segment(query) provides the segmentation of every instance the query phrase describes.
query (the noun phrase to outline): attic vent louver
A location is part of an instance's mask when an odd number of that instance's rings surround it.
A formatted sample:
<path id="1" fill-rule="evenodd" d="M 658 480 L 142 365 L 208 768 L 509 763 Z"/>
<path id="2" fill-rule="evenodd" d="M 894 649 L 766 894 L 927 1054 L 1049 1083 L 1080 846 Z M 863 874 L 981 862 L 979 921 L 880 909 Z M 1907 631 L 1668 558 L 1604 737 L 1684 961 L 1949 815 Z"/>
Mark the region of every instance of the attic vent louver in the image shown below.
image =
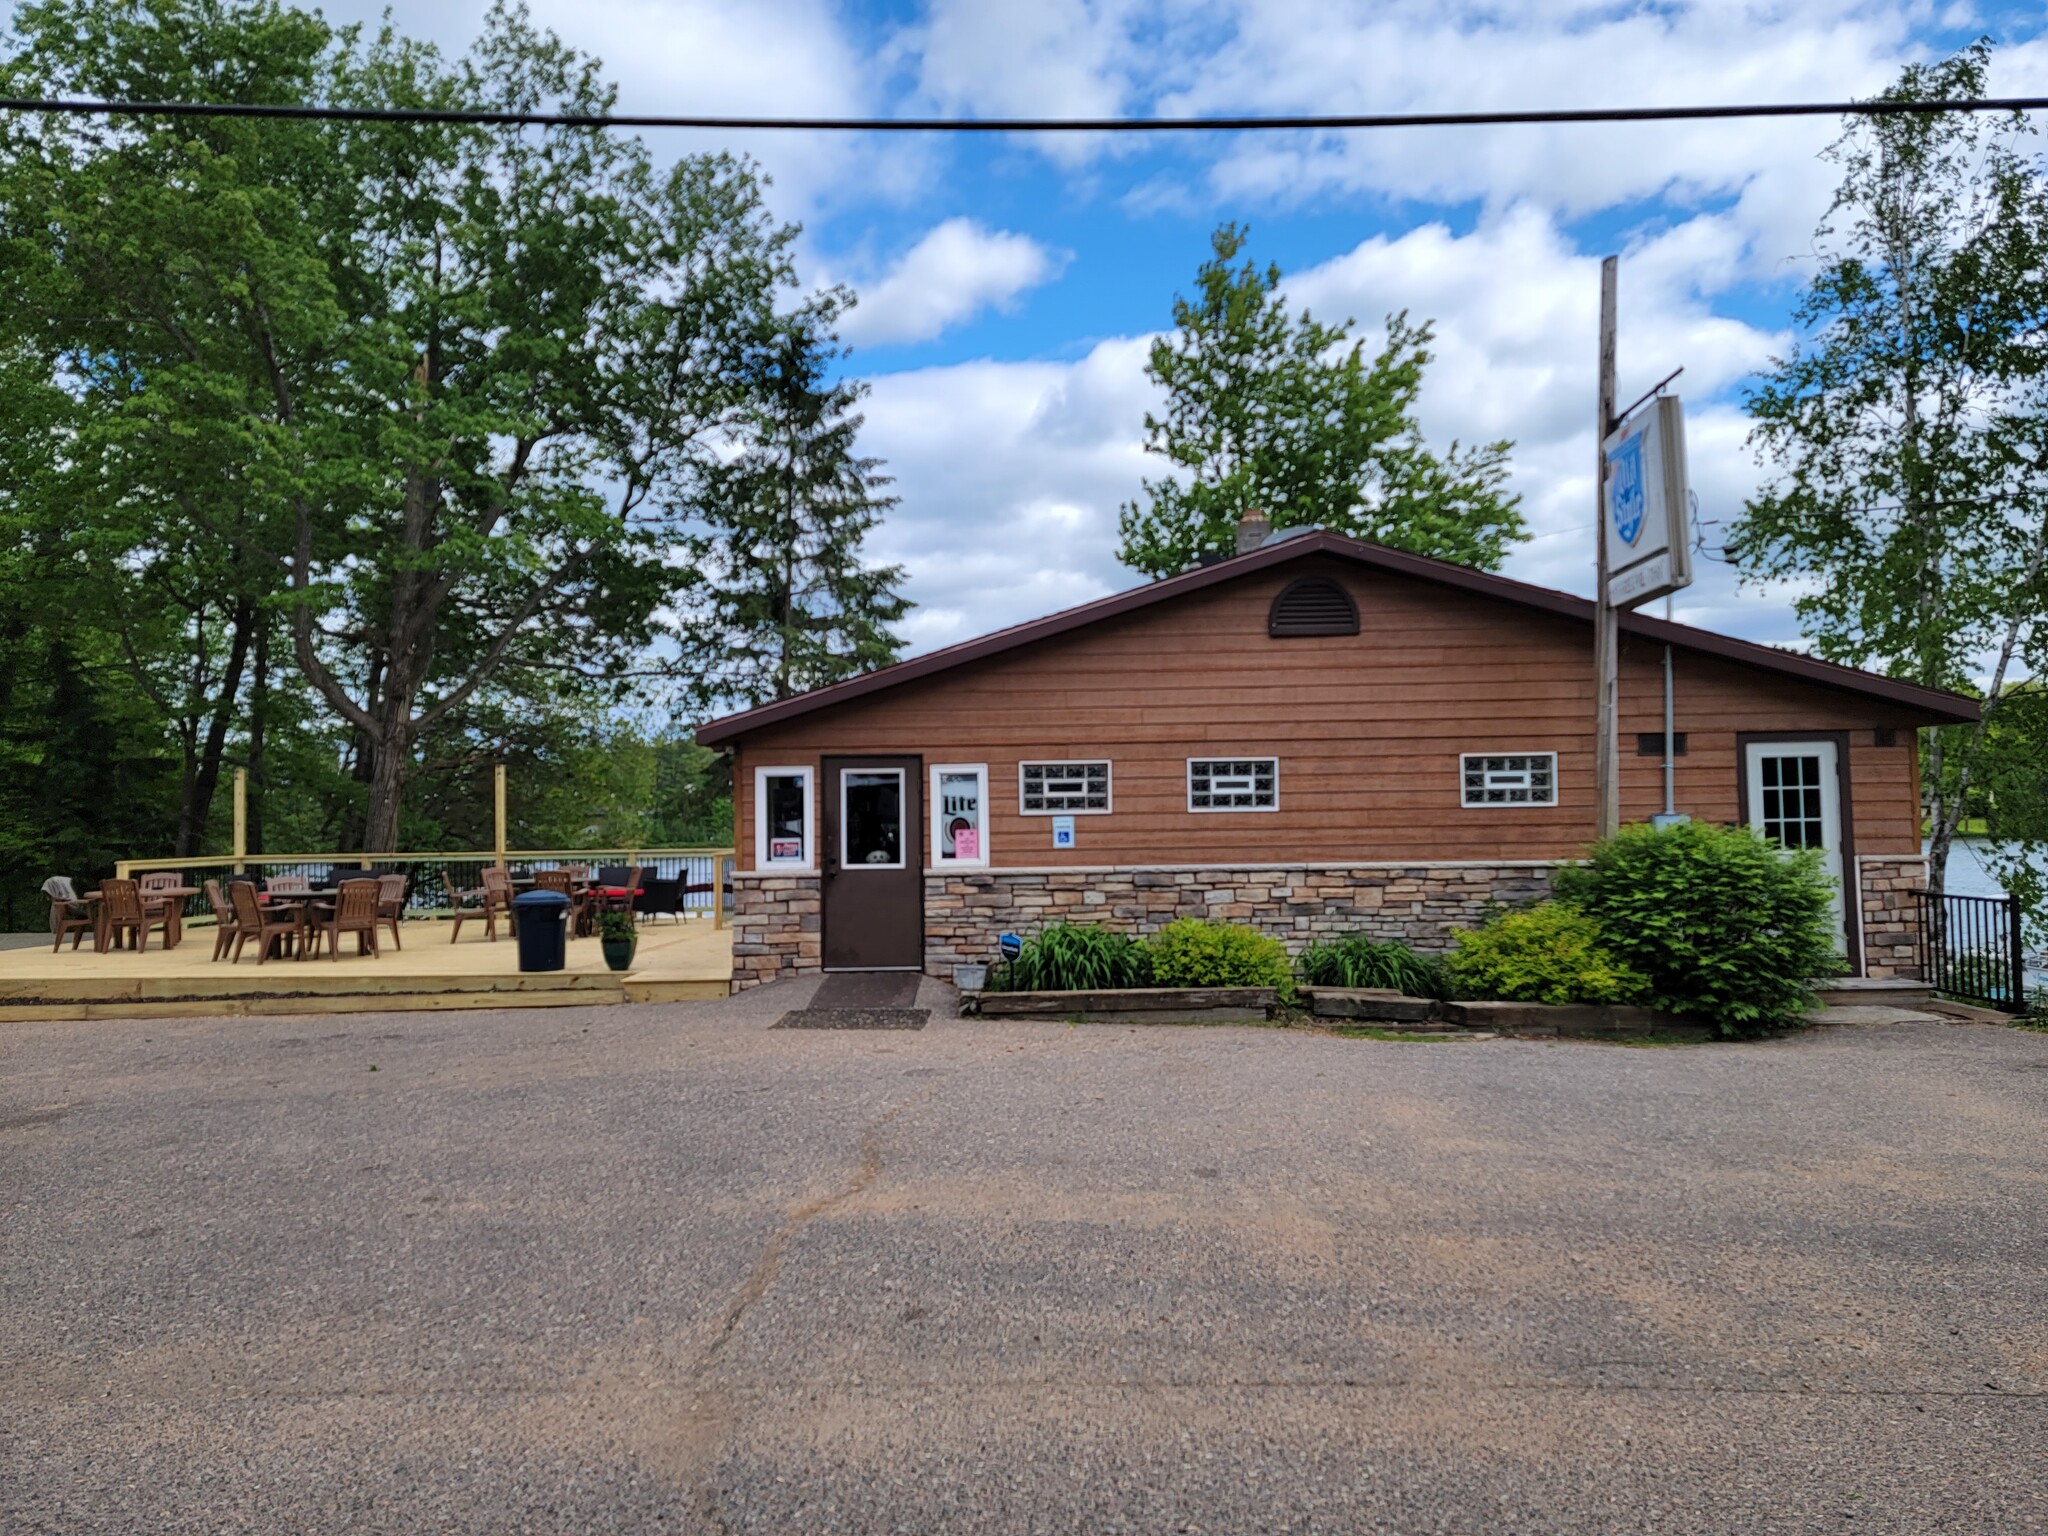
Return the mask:
<path id="1" fill-rule="evenodd" d="M 1338 582 L 1325 577 L 1303 577 L 1292 582 L 1275 597 L 1269 613 L 1269 636 L 1276 638 L 1346 635 L 1358 635 L 1360 626 L 1356 607 L 1350 596 Z"/>

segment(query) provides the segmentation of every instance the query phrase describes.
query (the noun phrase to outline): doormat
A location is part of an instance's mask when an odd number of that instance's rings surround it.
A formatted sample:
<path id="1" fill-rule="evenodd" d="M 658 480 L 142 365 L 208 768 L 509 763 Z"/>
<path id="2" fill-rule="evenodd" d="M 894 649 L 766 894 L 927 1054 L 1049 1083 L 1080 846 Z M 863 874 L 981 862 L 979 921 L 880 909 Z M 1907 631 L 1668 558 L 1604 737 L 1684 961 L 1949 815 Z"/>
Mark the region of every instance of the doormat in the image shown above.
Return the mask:
<path id="1" fill-rule="evenodd" d="M 870 971 L 866 972 L 834 972 L 825 977 L 807 1005 L 811 1010 L 909 1008 L 914 1006 L 921 975 L 913 971 Z"/>
<path id="2" fill-rule="evenodd" d="M 787 1012 L 770 1027 L 774 1029 L 894 1030 L 922 1030 L 928 1019 L 930 1010 L 898 1008 L 814 1008 Z"/>

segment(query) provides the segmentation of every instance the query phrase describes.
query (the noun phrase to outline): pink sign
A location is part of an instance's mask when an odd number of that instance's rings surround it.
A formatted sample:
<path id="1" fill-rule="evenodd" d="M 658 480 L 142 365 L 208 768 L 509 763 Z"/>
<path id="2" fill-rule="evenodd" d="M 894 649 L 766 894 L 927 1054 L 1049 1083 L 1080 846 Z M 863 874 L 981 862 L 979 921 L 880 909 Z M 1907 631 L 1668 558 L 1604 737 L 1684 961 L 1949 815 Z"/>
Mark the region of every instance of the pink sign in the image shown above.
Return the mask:
<path id="1" fill-rule="evenodd" d="M 978 858 L 978 829 L 970 828 L 962 828 L 954 832 L 953 839 L 955 857 L 963 859 L 971 859 Z"/>

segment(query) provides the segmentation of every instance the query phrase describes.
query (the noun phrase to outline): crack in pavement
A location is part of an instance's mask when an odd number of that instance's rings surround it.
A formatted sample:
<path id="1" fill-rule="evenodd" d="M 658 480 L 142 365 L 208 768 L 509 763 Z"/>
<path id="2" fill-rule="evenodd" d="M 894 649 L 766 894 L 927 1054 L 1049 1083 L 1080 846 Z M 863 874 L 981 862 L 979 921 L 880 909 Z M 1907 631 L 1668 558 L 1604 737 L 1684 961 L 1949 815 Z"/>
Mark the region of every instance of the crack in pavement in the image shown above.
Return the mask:
<path id="1" fill-rule="evenodd" d="M 683 1373 L 683 1384 L 692 1394 L 676 1448 L 691 1487 L 693 1502 L 706 1530 L 723 1533 L 731 1530 L 719 1506 L 716 1483 L 716 1460 L 729 1436 L 734 1418 L 729 1393 L 706 1382 L 710 1371 L 756 1305 L 778 1278 L 788 1248 L 814 1220 L 869 1189 L 882 1173 L 881 1133 L 895 1120 L 931 1096 L 953 1075 L 956 1068 L 933 1080 L 862 1128 L 858 1163 L 852 1177 L 835 1190 L 796 1207 L 764 1245 L 753 1268 L 728 1305 L 717 1332 Z"/>

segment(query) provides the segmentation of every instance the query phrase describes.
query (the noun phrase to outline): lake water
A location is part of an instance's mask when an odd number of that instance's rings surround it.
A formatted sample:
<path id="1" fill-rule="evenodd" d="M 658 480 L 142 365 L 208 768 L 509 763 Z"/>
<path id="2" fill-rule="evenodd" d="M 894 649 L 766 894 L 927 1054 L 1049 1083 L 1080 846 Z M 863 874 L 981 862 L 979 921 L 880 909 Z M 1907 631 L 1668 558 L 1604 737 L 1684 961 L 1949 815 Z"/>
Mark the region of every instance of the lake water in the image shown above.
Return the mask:
<path id="1" fill-rule="evenodd" d="M 1950 895 L 1999 896 L 2006 893 L 1985 855 L 1996 845 L 1983 838 L 1957 838 L 1951 845 L 1946 868 L 1946 890 Z M 2030 946 L 2027 956 L 2026 985 L 2030 988 L 2048 986 L 2048 954 Z M 2036 855 L 2034 863 L 2048 873 L 2048 864 L 2042 855 Z"/>

